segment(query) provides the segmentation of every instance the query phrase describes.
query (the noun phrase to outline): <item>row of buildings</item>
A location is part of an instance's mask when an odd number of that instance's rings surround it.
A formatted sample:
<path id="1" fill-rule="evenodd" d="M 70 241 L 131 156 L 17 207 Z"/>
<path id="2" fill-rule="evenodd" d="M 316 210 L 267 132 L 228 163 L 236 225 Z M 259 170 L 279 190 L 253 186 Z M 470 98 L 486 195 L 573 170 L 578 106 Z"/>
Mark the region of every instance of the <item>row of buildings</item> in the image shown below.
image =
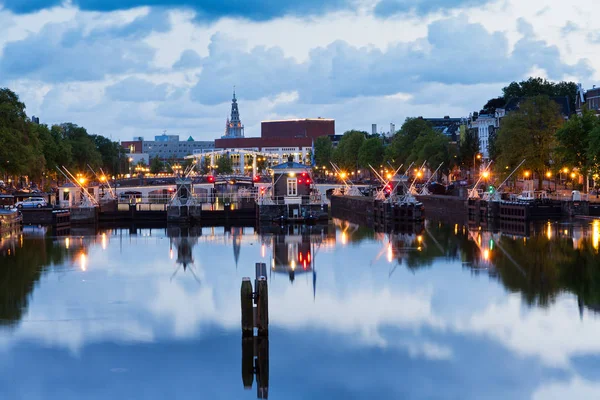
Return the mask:
<path id="1" fill-rule="evenodd" d="M 291 156 L 296 162 L 310 162 L 310 155 L 315 139 L 322 136 L 330 137 L 335 146 L 342 136 L 335 134 L 335 123 L 334 119 L 316 118 L 261 121 L 261 137 L 245 137 L 236 96 L 234 91 L 232 100 L 230 117 L 226 121 L 225 132 L 221 137 L 213 141 L 196 141 L 191 136 L 182 141 L 178 135 L 168 135 L 164 133 L 149 141 L 139 136 L 131 141 L 123 141 L 122 145 L 130 154 L 134 163 L 142 159 L 146 162 L 155 157 L 165 160 L 173 159 L 180 160 L 189 155 L 225 151 L 237 153 L 259 152 L 268 156 L 271 165 L 285 161 Z M 447 136 L 453 142 L 460 140 L 461 133 L 468 129 L 476 129 L 479 137 L 480 148 L 483 158 L 489 158 L 488 147 L 490 135 L 500 127 L 502 118 L 519 107 L 522 98 L 512 98 L 502 108 L 498 108 L 490 113 L 471 113 L 468 118 L 452 118 L 448 116 L 441 118 L 422 118 L 431 123 L 433 129 Z M 574 113 L 580 113 L 584 106 L 600 114 L 600 88 L 585 90 L 579 84 L 574 110 L 571 104 L 570 99 L 566 96 L 552 98 L 559 106 L 566 119 Z M 372 134 L 377 134 L 377 124 L 372 124 Z M 390 124 L 390 137 L 395 131 L 395 124 Z"/>

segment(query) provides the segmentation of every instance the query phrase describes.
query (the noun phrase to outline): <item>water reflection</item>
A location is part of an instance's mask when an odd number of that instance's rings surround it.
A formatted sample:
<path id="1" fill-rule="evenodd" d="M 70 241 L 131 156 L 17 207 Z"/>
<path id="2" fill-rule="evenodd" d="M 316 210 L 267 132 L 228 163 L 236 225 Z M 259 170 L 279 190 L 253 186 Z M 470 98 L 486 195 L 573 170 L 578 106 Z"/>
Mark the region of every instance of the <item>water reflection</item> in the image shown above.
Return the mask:
<path id="1" fill-rule="evenodd" d="M 34 228 L 0 241 L 0 338 L 0 351 L 5 356 L 0 363 L 0 396 L 15 399 L 26 386 L 26 372 L 39 377 L 39 387 L 47 388 L 65 380 L 45 378 L 39 361 L 51 354 L 53 362 L 68 370 L 77 370 L 77 379 L 92 385 L 96 381 L 76 365 L 89 367 L 98 375 L 110 370 L 146 371 L 130 378 L 135 384 L 153 379 L 153 387 L 166 388 L 168 381 L 152 371 L 148 359 L 160 364 L 166 356 L 181 365 L 182 387 L 197 395 L 183 380 L 201 375 L 202 387 L 215 386 L 216 397 L 235 398 L 239 397 L 240 343 L 239 287 L 242 276 L 253 276 L 255 261 L 270 265 L 271 341 L 258 344 L 241 341 L 241 363 L 243 386 L 251 386 L 255 376 L 259 398 L 323 398 L 340 397 L 485 398 L 511 381 L 509 398 L 528 398 L 551 387 L 562 393 L 583 385 L 588 390 L 597 390 L 593 382 L 600 379 L 598 331 L 600 323 L 595 314 L 600 308 L 600 276 L 598 272 L 599 222 L 533 224 L 527 237 L 460 225 L 430 222 L 416 232 L 379 233 L 337 220 L 335 225 L 311 227 L 227 228 L 190 228 L 172 227 L 81 230 L 62 237 Z M 136 397 L 111 383 L 96 397 Z M 439 396 L 422 388 L 431 386 L 424 370 L 441 377 Z M 308 383 L 299 387 L 288 374 L 302 370 Z M 203 359 L 224 378 L 218 379 L 197 365 Z M 84 398 L 82 389 L 61 383 Z M 405 392 L 389 383 L 401 379 Z M 406 372 L 402 379 L 391 373 L 398 368 Z M 468 385 L 469 396 L 455 387 Z M 462 385 L 444 385 L 447 379 Z"/>

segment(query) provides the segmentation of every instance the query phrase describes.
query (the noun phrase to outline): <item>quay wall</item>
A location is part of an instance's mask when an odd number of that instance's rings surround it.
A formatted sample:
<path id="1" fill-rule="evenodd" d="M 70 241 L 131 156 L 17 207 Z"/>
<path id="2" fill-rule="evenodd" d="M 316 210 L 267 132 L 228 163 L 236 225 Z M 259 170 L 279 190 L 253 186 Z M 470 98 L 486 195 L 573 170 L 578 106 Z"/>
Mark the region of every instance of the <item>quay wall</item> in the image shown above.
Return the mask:
<path id="1" fill-rule="evenodd" d="M 373 227 L 374 223 L 374 201 L 372 197 L 333 196 L 331 198 L 331 217 L 347 220 L 357 224 L 369 227 Z"/>
<path id="2" fill-rule="evenodd" d="M 424 206 L 425 214 L 426 218 L 433 219 L 438 219 L 450 222 L 461 222 L 467 220 L 468 214 L 467 200 L 464 198 L 456 196 L 438 195 L 428 195 L 426 196 L 416 196 L 417 200 L 421 202 Z"/>

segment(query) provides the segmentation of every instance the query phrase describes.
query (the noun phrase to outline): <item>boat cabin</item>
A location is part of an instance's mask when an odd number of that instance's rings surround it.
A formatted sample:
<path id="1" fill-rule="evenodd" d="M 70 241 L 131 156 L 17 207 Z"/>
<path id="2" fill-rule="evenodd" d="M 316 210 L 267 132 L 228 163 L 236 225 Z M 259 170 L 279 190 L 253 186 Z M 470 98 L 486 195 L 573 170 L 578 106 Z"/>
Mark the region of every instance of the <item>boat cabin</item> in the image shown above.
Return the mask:
<path id="1" fill-rule="evenodd" d="M 97 185 L 92 185 L 83 188 L 67 182 L 66 184 L 58 188 L 58 203 L 60 207 L 65 208 L 84 206 L 93 206 L 99 203 L 100 199 L 100 187 Z M 90 196 L 92 200 L 88 199 Z"/>
<path id="2" fill-rule="evenodd" d="M 278 204 L 299 204 L 308 203 L 310 198 L 312 179 L 310 166 L 290 161 L 273 167 L 272 168 L 273 172 L 272 179 L 272 196 L 274 201 Z"/>

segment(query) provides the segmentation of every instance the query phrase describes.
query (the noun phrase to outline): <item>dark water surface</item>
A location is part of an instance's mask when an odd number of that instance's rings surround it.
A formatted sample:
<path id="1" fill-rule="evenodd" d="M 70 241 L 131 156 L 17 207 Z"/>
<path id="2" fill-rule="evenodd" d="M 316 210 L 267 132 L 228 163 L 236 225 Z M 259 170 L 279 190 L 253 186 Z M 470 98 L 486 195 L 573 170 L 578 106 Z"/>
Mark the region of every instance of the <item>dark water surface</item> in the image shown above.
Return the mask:
<path id="1" fill-rule="evenodd" d="M 26 228 L 22 234 L 4 237 L 0 242 L 0 399 L 257 399 L 257 381 L 248 391 L 242 382 L 242 338 L 240 324 L 240 285 L 243 276 L 254 277 L 254 263 L 265 262 L 269 270 L 270 334 L 259 346 L 268 360 L 268 376 L 259 377 L 270 399 L 600 399 L 600 313 L 600 268 L 599 257 L 600 223 L 589 221 L 573 224 L 554 223 L 538 226 L 529 238 L 486 232 L 452 224 L 427 223 L 423 232 L 386 236 L 339 221 L 330 227 L 292 228 L 287 232 L 256 233 L 254 228 L 181 228 L 72 230 L 68 236 L 54 236 L 38 228 Z"/>

